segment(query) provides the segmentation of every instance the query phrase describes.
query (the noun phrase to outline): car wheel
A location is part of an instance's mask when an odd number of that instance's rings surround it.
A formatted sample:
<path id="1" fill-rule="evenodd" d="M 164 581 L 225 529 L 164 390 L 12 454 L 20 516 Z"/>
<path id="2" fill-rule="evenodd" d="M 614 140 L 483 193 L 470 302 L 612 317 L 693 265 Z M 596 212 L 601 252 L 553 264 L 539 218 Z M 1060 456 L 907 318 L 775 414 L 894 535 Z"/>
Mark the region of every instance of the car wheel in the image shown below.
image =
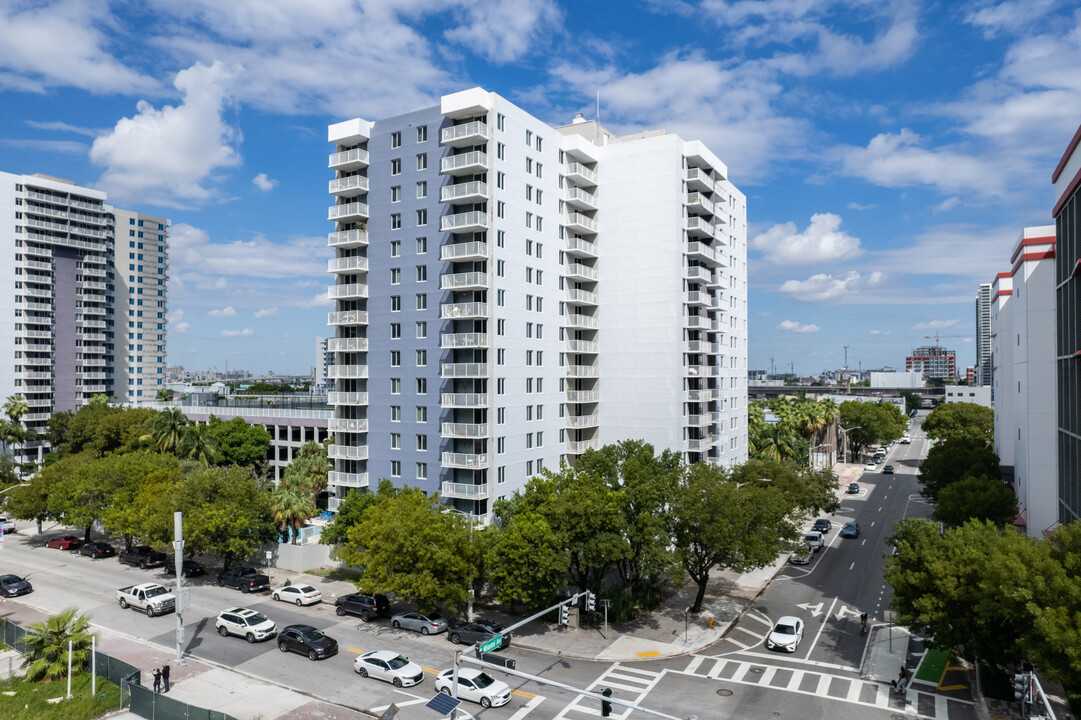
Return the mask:
<path id="1" fill-rule="evenodd" d="M 356 668 L 356 672 L 363 678 L 367 678 L 368 677 L 368 673 L 366 669 L 362 667 L 358 667 L 360 668 Z"/>
<path id="2" fill-rule="evenodd" d="M 451 691 L 449 687 L 444 686 L 439 689 L 439 692 L 445 695 L 451 695 Z"/>
<path id="3" fill-rule="evenodd" d="M 401 688 L 402 686 L 402 681 L 399 677 L 394 677 L 392 681 L 393 686 L 397 688 Z"/>
<path id="4" fill-rule="evenodd" d="M 148 617 L 152 618 L 155 616 L 155 612 L 153 608 L 154 607 L 148 606 L 145 611 L 147 616 Z"/>
<path id="5" fill-rule="evenodd" d="M 296 599 L 295 603 L 298 607 L 302 606 L 302 600 L 299 598 Z"/>
<path id="6" fill-rule="evenodd" d="M 343 616 L 347 613 L 342 605 L 338 605 L 335 611 L 336 615 L 341 616 Z"/>
<path id="7" fill-rule="evenodd" d="M 245 637 L 248 643 L 253 645 L 256 641 L 254 634 L 249 632 L 250 633 L 247 633 Z"/>
<path id="8" fill-rule="evenodd" d="M 399 621 L 396 620 L 392 622 L 392 627 L 395 629 L 400 629 L 401 625 Z"/>
<path id="9" fill-rule="evenodd" d="M 225 585 L 224 579 L 222 578 L 218 578 L 218 586 L 220 587 L 224 587 Z"/>
<path id="10" fill-rule="evenodd" d="M 228 635 L 228 630 L 223 626 L 222 626 L 218 628 L 218 632 L 221 637 L 227 637 Z"/>
<path id="11" fill-rule="evenodd" d="M 485 696 L 482 696 L 480 700 L 481 706 L 487 709 L 491 707 L 491 699 Z"/>
<path id="12" fill-rule="evenodd" d="M 128 608 L 128 604 L 126 600 L 124 598 L 120 598 L 119 600 L 119 604 L 122 609 L 126 609 Z"/>
<path id="13" fill-rule="evenodd" d="M 456 633 L 452 633 L 449 638 L 453 645 L 454 644 L 460 644 L 460 636 Z"/>
<path id="14" fill-rule="evenodd" d="M 148 565 L 147 561 L 143 561 L 140 565 L 141 569 L 146 570 L 148 566 Z"/>
<path id="15" fill-rule="evenodd" d="M 276 601 L 280 601 L 280 597 L 278 593 L 273 593 L 272 595 L 272 599 Z"/>
<path id="16" fill-rule="evenodd" d="M 365 611 L 361 613 L 360 618 L 362 622 L 369 622 L 370 618 L 369 612 Z"/>
<path id="17" fill-rule="evenodd" d="M 242 594 L 248 594 L 250 590 L 250 586 L 241 586 L 241 590 Z"/>
<path id="18" fill-rule="evenodd" d="M 426 635 L 425 636 L 429 634 L 429 629 L 425 626 L 423 626 L 420 631 L 422 635 Z"/>
<path id="19" fill-rule="evenodd" d="M 308 653 L 308 658 L 312 661 L 316 661 L 317 659 L 317 655 L 315 651 L 311 649 Z"/>
<path id="20" fill-rule="evenodd" d="M 279 650 L 283 653 L 289 652 L 288 651 L 288 649 L 285 643 L 280 643 L 278 644 Z"/>

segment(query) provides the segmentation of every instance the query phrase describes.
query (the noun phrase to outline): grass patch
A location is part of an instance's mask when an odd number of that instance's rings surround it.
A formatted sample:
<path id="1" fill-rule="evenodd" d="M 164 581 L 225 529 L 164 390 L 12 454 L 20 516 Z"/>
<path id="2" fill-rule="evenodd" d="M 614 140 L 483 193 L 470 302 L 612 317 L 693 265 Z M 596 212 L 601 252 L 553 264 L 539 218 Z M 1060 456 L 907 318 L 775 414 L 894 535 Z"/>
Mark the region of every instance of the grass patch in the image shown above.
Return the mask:
<path id="1" fill-rule="evenodd" d="M 938 684 L 951 655 L 950 651 L 942 649 L 929 648 L 916 672 L 916 679 L 927 682 Z"/>
<path id="2" fill-rule="evenodd" d="M 120 688 L 99 676 L 97 680 L 97 696 L 91 696 L 91 673 L 84 672 L 74 676 L 72 680 L 72 699 L 49 704 L 48 699 L 65 696 L 67 686 L 66 680 L 49 683 L 31 682 L 22 677 L 13 678 L 7 681 L 0 682 L 0 693 L 14 691 L 14 695 L 0 694 L 0 716 L 8 720 L 91 720 L 120 708 Z"/>
<path id="3" fill-rule="evenodd" d="M 1066 689 L 1065 692 L 1066 698 L 1072 712 L 1077 715 L 1081 716 L 1081 692 L 1070 689 Z"/>
<path id="4" fill-rule="evenodd" d="M 360 572 L 344 568 L 336 567 L 322 567 L 305 571 L 305 573 L 337 581 L 354 582 L 361 576 Z"/>

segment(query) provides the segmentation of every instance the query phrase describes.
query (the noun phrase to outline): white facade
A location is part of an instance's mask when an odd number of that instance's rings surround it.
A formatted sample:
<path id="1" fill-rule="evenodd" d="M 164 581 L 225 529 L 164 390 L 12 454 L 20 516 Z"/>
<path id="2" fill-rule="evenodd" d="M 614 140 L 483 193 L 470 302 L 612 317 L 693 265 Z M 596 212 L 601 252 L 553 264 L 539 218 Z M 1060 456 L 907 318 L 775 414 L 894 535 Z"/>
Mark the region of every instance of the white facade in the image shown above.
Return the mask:
<path id="1" fill-rule="evenodd" d="M 988 408 L 992 408 L 992 388 L 989 386 L 968 385 L 964 386 L 945 386 L 944 403 L 968 403 L 977 404 Z"/>
<path id="2" fill-rule="evenodd" d="M 333 364 L 333 354 L 328 349 L 328 338 L 324 337 L 316 337 L 315 342 L 315 363 L 313 367 L 313 380 L 312 384 L 313 388 L 326 388 L 329 384 L 328 378 L 330 365 Z"/>
<path id="3" fill-rule="evenodd" d="M 915 389 L 922 388 L 924 384 L 921 372 L 914 371 L 908 372 L 888 372 L 870 371 L 870 386 L 872 389 L 877 388 L 898 388 Z"/>
<path id="4" fill-rule="evenodd" d="M 995 311 L 993 315 L 995 339 L 995 447 L 1003 466 L 1012 469 L 1014 489 L 1020 506 L 1020 515 L 1030 536 L 1040 537 L 1057 522 L 1058 485 L 1057 454 L 1057 394 L 1055 367 L 1055 226 L 1027 227 L 1019 239 L 1011 260 L 1013 264 L 1008 280 L 1001 273 L 997 281 Z"/>
<path id="5" fill-rule="evenodd" d="M 984 283 L 979 285 L 979 290 L 975 300 L 976 330 L 976 364 L 974 370 L 974 385 L 987 386 L 992 385 L 991 358 L 992 350 L 991 327 L 992 283 Z"/>
<path id="6" fill-rule="evenodd" d="M 686 460 L 731 464 L 746 460 L 746 208 L 744 196 L 728 182 L 726 166 L 700 144 L 658 131 L 620 139 L 597 124 L 581 120 L 555 129 L 495 94 L 477 88 L 443 97 L 439 106 L 376 122 L 350 120 L 330 126 L 334 232 L 330 233 L 334 337 L 328 340 L 336 362 L 331 368 L 335 472 L 331 473 L 332 508 L 349 487 L 374 487 L 381 478 L 439 493 L 461 511 L 486 518 L 494 500 L 512 495 L 533 475 L 608 443 L 637 438 L 682 453 Z"/>

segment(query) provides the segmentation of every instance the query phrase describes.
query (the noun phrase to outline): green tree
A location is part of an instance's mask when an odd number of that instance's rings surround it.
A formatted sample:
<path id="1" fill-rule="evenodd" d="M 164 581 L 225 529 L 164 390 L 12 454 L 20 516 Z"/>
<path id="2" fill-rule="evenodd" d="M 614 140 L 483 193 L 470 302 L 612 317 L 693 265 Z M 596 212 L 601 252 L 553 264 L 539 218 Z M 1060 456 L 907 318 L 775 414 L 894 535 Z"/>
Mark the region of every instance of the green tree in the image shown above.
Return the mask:
<path id="1" fill-rule="evenodd" d="M 484 531 L 495 533 L 487 553 L 490 580 L 496 585 L 498 600 L 503 603 L 520 602 L 531 608 L 541 608 L 550 605 L 564 585 L 569 567 L 569 556 L 560 545 L 555 534 L 542 515 L 534 512 L 522 512 L 511 517 L 504 526 Z"/>
<path id="2" fill-rule="evenodd" d="M 280 529 L 284 538 L 288 540 L 292 535 L 292 543 L 296 544 L 300 529 L 316 512 L 315 498 L 311 491 L 300 485 L 292 485 L 283 480 L 271 493 L 270 499 L 272 518 Z"/>
<path id="3" fill-rule="evenodd" d="M 179 445 L 175 451 L 179 457 L 195 461 L 205 466 L 217 463 L 221 459 L 222 454 L 215 438 L 207 429 L 207 425 L 189 424 L 183 428 Z"/>
<path id="4" fill-rule="evenodd" d="M 970 437 L 961 437 L 938 443 L 928 451 L 927 456 L 920 465 L 918 479 L 923 487 L 921 494 L 937 504 L 939 495 L 943 488 L 968 476 L 978 476 L 1001 477 L 998 457 L 990 446 L 981 439 Z"/>
<path id="5" fill-rule="evenodd" d="M 99 417 L 92 429 L 84 448 L 93 450 L 97 456 L 101 457 L 113 452 L 122 453 L 132 452 L 149 447 L 143 428 L 156 414 L 153 410 L 146 408 L 115 408 L 110 407 L 107 412 Z"/>
<path id="6" fill-rule="evenodd" d="M 758 459 L 791 460 L 802 457 L 805 444 L 797 431 L 783 422 L 765 422 L 760 432 L 754 439 L 752 457 Z"/>
<path id="7" fill-rule="evenodd" d="M 175 456 L 143 450 L 119 455 L 112 455 L 92 461 L 82 471 L 86 482 L 106 489 L 107 499 L 100 510 L 100 518 L 104 527 L 110 532 L 122 535 L 127 548 L 132 546 L 134 538 L 139 537 L 150 543 L 152 539 L 164 544 L 163 534 L 171 538 L 172 528 L 171 513 L 163 518 L 156 503 L 148 502 L 147 485 L 156 485 L 165 478 L 170 481 L 165 488 L 157 487 L 158 492 L 172 487 L 180 478 L 179 464 Z"/>
<path id="8" fill-rule="evenodd" d="M 327 486 L 330 466 L 327 447 L 319 443 L 310 441 L 303 444 L 283 473 L 283 480 L 289 484 L 305 488 L 315 496 L 325 491 Z"/>
<path id="9" fill-rule="evenodd" d="M 27 650 L 22 659 L 22 664 L 28 680 L 49 682 L 67 678 L 69 659 L 73 674 L 83 671 L 90 657 L 92 634 L 89 630 L 90 622 L 88 615 L 77 615 L 77 608 L 68 608 L 44 621 L 30 624 L 27 629 L 31 632 L 23 637 Z M 72 647 L 69 653 L 69 641 Z"/>
<path id="10" fill-rule="evenodd" d="M 922 399 L 919 394 L 912 391 L 906 391 L 901 393 L 901 395 L 905 401 L 905 412 L 908 416 L 914 411 L 919 411 L 922 407 Z"/>
<path id="11" fill-rule="evenodd" d="M 1055 600 L 1049 603 L 1030 603 L 1029 609 L 1033 616 L 1035 635 L 1025 643 L 1028 658 L 1039 665 L 1044 673 L 1070 688 L 1081 687 L 1081 614 L 1078 610 L 1081 606 L 1081 521 L 1059 526 L 1046 541 L 1056 565 L 1064 569 L 1060 581 L 1049 584 L 1048 594 Z"/>
<path id="12" fill-rule="evenodd" d="M 715 568 L 744 572 L 765 566 L 775 561 L 780 552 L 792 546 L 801 534 L 793 504 L 784 493 L 758 481 L 742 486 L 730 480 L 724 468 L 706 463 L 697 463 L 689 468 L 676 493 L 672 506 L 674 547 L 681 564 L 699 588 L 691 612 L 700 612 L 711 572 Z"/>
<path id="13" fill-rule="evenodd" d="M 853 453 L 858 456 L 862 449 L 876 443 L 889 442 L 900 438 L 907 426 L 907 420 L 895 404 L 884 402 L 871 402 L 845 401 L 839 407 L 839 420 L 843 428 L 847 428 L 846 435 Z"/>
<path id="14" fill-rule="evenodd" d="M 831 475 L 811 472 L 808 468 L 799 466 L 792 462 L 752 459 L 743 464 L 731 467 L 727 471 L 730 480 L 740 485 L 755 483 L 768 480 L 770 489 L 783 493 L 794 509 L 811 514 L 833 514 L 840 508 L 840 502 L 836 494 L 837 484 Z"/>
<path id="15" fill-rule="evenodd" d="M 156 391 L 156 398 L 158 402 L 171 402 L 173 398 L 174 394 L 172 390 L 167 389 L 163 388 Z"/>
<path id="16" fill-rule="evenodd" d="M 40 474 L 48 477 L 47 515 L 65 525 L 84 528 L 84 541 L 89 542 L 93 522 L 100 518 L 102 510 L 109 501 L 111 487 L 97 482 L 94 472 L 84 472 L 95 460 L 94 451 L 86 450 L 76 455 L 70 455 L 43 469 Z"/>
<path id="17" fill-rule="evenodd" d="M 17 518 L 36 521 L 38 534 L 41 534 L 43 521 L 49 518 L 48 501 L 52 486 L 62 478 L 63 468 L 58 472 L 53 465 L 47 466 L 26 480 L 27 486 L 15 488 L 6 493 L 5 509 Z"/>
<path id="18" fill-rule="evenodd" d="M 146 426 L 150 439 L 159 452 L 177 452 L 183 439 L 185 427 L 189 425 L 188 419 L 178 407 L 171 407 L 159 412 Z"/>
<path id="19" fill-rule="evenodd" d="M 994 434 L 994 413 L 992 409 L 978 404 L 961 402 L 941 404 L 931 412 L 922 425 L 922 429 L 931 437 L 946 440 L 970 437 L 980 439 L 989 444 L 993 444 Z"/>
<path id="20" fill-rule="evenodd" d="M 0 431 L 0 441 L 12 446 L 11 454 L 17 470 L 19 465 L 16 459 L 19 445 L 28 441 L 30 437 L 23 426 L 21 420 L 29 411 L 29 405 L 24 395 L 17 393 L 8 397 L 3 406 L 3 411 L 8 421 Z"/>
<path id="21" fill-rule="evenodd" d="M 978 476 L 968 475 L 958 481 L 945 486 L 938 493 L 934 517 L 950 525 L 960 525 L 970 519 L 985 521 L 998 526 L 1003 526 L 1012 522 L 1018 514 L 1018 506 L 1015 494 L 1001 479 L 984 475 Z"/>
<path id="22" fill-rule="evenodd" d="M 337 556 L 348 564 L 365 569 L 364 575 L 356 582 L 358 589 L 367 593 L 396 593 L 402 600 L 415 603 L 423 610 L 442 608 L 457 610 L 465 604 L 471 584 L 477 573 L 478 557 L 470 537 L 469 523 L 465 517 L 442 506 L 437 496 L 427 497 L 418 489 L 404 489 L 392 497 L 385 498 L 364 510 L 362 522 L 349 530 L 347 542 L 338 549 Z"/>
<path id="23" fill-rule="evenodd" d="M 348 539 L 348 533 L 350 529 L 361 523 L 364 511 L 371 505 L 394 494 L 396 490 L 388 479 L 383 479 L 380 483 L 378 492 L 374 493 L 354 489 L 350 489 L 339 504 L 333 520 L 325 526 L 320 536 L 320 544 L 337 545 L 345 543 Z"/>
<path id="24" fill-rule="evenodd" d="M 258 468 L 265 465 L 271 441 L 270 435 L 264 426 L 251 424 L 239 417 L 224 421 L 212 415 L 206 427 L 206 431 L 213 438 L 221 452 L 220 463 L 225 464 L 236 464 L 248 467 Z"/>
<path id="25" fill-rule="evenodd" d="M 63 456 L 79 454 L 85 450 L 93 450 L 96 455 L 100 455 L 101 444 L 98 438 L 98 431 L 105 417 L 113 414 L 122 412 L 123 408 L 109 405 L 107 401 L 97 400 L 105 396 L 95 396 L 92 400 L 78 409 L 70 419 L 67 426 L 66 439 L 58 448 L 59 456 Z"/>

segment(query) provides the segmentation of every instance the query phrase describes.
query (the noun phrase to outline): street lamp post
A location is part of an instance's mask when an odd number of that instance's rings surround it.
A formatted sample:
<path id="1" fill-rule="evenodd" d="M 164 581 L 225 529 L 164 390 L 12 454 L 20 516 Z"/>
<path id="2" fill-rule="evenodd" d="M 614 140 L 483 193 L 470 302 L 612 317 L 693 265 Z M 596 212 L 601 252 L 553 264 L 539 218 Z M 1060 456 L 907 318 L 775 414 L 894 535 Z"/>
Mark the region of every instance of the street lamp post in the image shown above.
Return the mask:
<path id="1" fill-rule="evenodd" d="M 848 433 L 850 430 L 861 429 L 863 428 L 860 426 L 853 426 L 848 428 L 844 428 L 838 425 L 839 430 L 844 434 L 844 450 L 845 464 L 847 464 L 848 456 L 849 437 Z"/>

